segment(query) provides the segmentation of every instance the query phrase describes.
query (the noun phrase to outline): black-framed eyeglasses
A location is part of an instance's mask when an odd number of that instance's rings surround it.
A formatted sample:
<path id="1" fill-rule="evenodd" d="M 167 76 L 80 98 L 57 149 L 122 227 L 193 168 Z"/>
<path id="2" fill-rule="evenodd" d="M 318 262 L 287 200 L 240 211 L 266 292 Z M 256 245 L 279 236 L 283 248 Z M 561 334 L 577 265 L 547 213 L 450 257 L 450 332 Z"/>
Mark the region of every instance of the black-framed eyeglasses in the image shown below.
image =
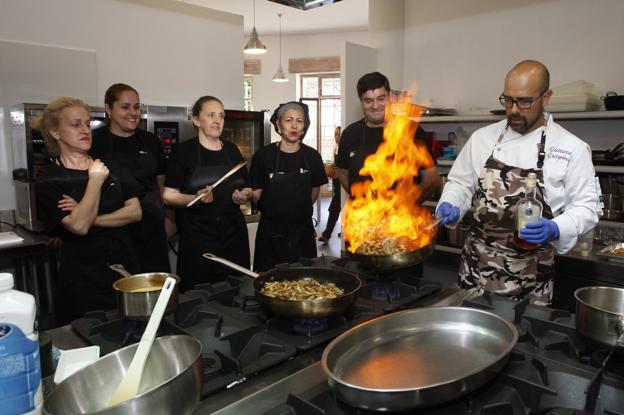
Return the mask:
<path id="1" fill-rule="evenodd" d="M 512 98 L 503 94 L 500 95 L 499 100 L 501 105 L 506 108 L 512 108 L 515 103 L 519 109 L 530 109 L 533 102 L 543 97 L 547 90 L 545 90 L 539 95 L 535 97 L 522 97 L 515 99 Z"/>

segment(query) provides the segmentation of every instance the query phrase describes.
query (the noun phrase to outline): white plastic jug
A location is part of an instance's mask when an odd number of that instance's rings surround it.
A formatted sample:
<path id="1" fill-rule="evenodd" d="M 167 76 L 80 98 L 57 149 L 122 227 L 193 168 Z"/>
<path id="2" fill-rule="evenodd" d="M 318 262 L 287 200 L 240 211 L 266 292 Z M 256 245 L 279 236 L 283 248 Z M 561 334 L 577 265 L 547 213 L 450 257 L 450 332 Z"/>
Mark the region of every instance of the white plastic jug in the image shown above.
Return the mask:
<path id="1" fill-rule="evenodd" d="M 8 273 L 0 273 L 0 400 L 1 404 L 0 413 L 8 415 L 19 414 L 40 414 L 42 405 L 41 374 L 39 351 L 38 333 L 36 323 L 36 306 L 34 297 L 30 294 L 14 290 L 13 275 Z"/>

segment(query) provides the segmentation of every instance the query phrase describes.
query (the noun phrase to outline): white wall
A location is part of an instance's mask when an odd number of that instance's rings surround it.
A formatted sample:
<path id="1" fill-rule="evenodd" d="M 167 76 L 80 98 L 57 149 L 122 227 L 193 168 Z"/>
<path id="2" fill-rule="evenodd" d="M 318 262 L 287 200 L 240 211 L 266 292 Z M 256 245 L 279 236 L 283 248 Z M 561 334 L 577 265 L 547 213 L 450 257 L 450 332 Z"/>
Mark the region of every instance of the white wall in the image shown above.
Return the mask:
<path id="1" fill-rule="evenodd" d="M 199 95 L 212 94 L 220 97 L 228 108 L 242 108 L 242 88 L 243 56 L 241 52 L 244 41 L 242 17 L 187 4 L 160 0 L 55 0 L 51 1 L 29 0 L 0 0 L 0 40 L 20 44 L 43 45 L 62 49 L 65 54 L 95 54 L 95 65 L 65 65 L 42 59 L 35 67 L 18 52 L 0 58 L 0 79 L 11 85 L 0 85 L 0 121 L 7 120 L 6 106 L 22 102 L 45 102 L 65 92 L 77 95 L 91 104 L 103 105 L 103 95 L 107 87 L 116 82 L 128 83 L 138 90 L 144 103 L 190 106 Z M 13 187 L 10 175 L 12 160 L 2 157 L 0 161 L 0 210 L 14 208 Z M 8 123 L 4 122 L 0 132 L 0 153 L 11 154 Z M 94 83 L 81 94 L 71 88 L 75 83 L 76 73 Z M 24 66 L 24 72 L 13 73 L 21 58 Z M 11 71 L 2 63 L 11 61 Z"/>
<path id="2" fill-rule="evenodd" d="M 404 38 L 405 0 L 369 0 L 369 28 L 370 36 L 378 51 L 378 61 L 375 69 L 387 76 L 390 82 L 391 88 L 395 90 L 403 90 L 409 88 L 410 85 L 404 85 Z"/>
<path id="3" fill-rule="evenodd" d="M 265 55 L 251 56 L 252 59 L 260 59 L 262 63 L 262 74 L 253 76 L 253 96 L 254 110 L 262 110 L 267 109 L 272 111 L 281 103 L 296 99 L 297 95 L 296 74 L 287 74 L 290 81 L 286 83 L 276 83 L 271 80 L 277 68 L 279 59 L 279 38 L 275 36 L 260 36 L 260 40 L 267 46 L 268 51 Z M 339 32 L 320 34 L 314 34 L 283 36 L 282 41 L 282 65 L 286 72 L 288 67 L 288 58 L 340 56 L 347 41 L 370 46 L 370 37 L 368 32 L 364 31 L 357 32 Z M 346 92 L 356 95 L 355 89 Z"/>
<path id="4" fill-rule="evenodd" d="M 619 0 L 529 0 L 521 2 L 503 2 L 495 0 L 473 0 L 469 2 L 462 0 L 405 0 L 405 55 L 404 78 L 405 84 L 415 79 L 420 84 L 416 101 L 432 100 L 434 106 L 455 107 L 462 113 L 486 113 L 490 110 L 500 108 L 496 98 L 501 94 L 505 74 L 515 63 L 528 58 L 540 60 L 549 68 L 551 75 L 551 87 L 582 79 L 596 84 L 601 91 L 614 90 L 624 94 L 624 78 L 622 74 L 624 55 L 622 51 L 624 2 Z"/>
<path id="5" fill-rule="evenodd" d="M 357 82 L 363 74 L 372 72 L 377 69 L 379 54 L 377 49 L 349 42 L 346 42 L 341 57 L 343 64 L 341 72 L 341 82 L 344 87 L 342 92 L 341 97 L 343 103 L 341 116 L 343 120 L 343 125 L 347 126 L 359 120 L 363 117 L 360 100 L 357 94 Z"/>

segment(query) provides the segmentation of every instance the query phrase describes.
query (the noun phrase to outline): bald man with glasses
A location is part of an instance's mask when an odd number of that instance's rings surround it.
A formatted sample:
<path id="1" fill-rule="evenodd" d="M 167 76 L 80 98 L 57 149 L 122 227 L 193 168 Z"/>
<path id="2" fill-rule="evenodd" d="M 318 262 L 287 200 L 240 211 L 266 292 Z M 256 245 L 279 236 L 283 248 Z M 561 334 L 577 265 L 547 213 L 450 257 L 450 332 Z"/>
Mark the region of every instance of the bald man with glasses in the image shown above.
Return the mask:
<path id="1" fill-rule="evenodd" d="M 510 70 L 505 79 L 503 92 L 498 99 L 506 112 L 506 119 L 475 131 L 452 166 L 435 214 L 442 219 L 442 224 L 455 224 L 470 210 L 476 221 L 463 247 L 458 283 L 461 288 L 475 288 L 520 299 L 527 296 L 532 304 L 547 305 L 552 299 L 554 276 L 554 254 L 568 252 L 576 244 L 578 237 L 595 226 L 601 214 L 600 191 L 591 158 L 591 149 L 587 144 L 554 122 L 552 115 L 543 111 L 553 93 L 549 87 L 549 72 L 542 63 L 530 59 L 519 63 Z M 536 198 L 543 206 L 541 219 L 526 223 L 518 236 L 531 244 L 537 245 L 536 249 L 522 249 L 512 242 L 516 227 L 516 203 L 526 195 L 526 184 L 529 173 L 535 173 L 537 178 Z"/>

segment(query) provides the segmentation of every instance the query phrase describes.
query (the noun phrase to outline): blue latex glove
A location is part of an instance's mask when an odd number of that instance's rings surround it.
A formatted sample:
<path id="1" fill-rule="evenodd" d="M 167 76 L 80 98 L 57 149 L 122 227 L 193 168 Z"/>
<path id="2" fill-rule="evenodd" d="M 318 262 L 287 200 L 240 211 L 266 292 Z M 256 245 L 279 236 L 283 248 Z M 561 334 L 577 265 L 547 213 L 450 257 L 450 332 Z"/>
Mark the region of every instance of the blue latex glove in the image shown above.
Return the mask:
<path id="1" fill-rule="evenodd" d="M 454 206 L 447 202 L 443 202 L 436 211 L 435 216 L 439 218 L 443 218 L 440 223 L 440 227 L 447 224 L 452 224 L 457 222 L 459 218 L 459 208 Z"/>
<path id="2" fill-rule="evenodd" d="M 534 244 L 544 244 L 551 241 L 559 239 L 560 232 L 558 226 L 554 221 L 543 218 L 541 218 L 537 221 L 529 222 L 525 225 L 525 228 L 520 231 L 520 237 L 527 242 Z"/>

